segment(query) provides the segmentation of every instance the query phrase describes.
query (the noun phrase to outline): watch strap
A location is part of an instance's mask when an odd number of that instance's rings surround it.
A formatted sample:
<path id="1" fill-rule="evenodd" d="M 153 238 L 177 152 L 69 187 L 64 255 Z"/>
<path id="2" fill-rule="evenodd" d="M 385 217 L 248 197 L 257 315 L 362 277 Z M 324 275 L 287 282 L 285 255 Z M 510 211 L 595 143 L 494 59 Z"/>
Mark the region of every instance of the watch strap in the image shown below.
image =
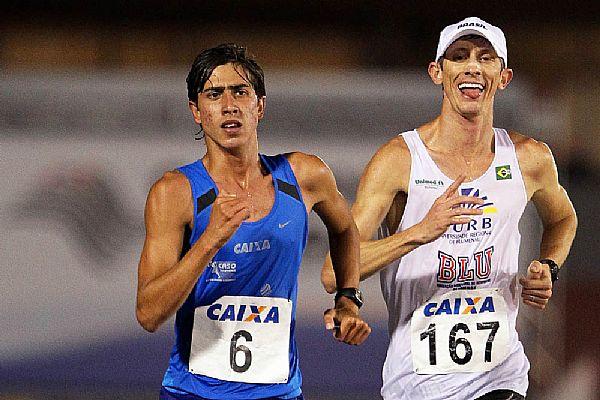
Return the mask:
<path id="1" fill-rule="evenodd" d="M 558 275 L 560 267 L 558 265 L 554 260 L 550 259 L 539 259 L 538 261 L 549 266 L 549 271 L 550 269 L 552 283 L 554 283 L 557 279 L 558 281 Z"/>
<path id="2" fill-rule="evenodd" d="M 355 288 L 342 288 L 337 291 L 334 302 L 336 304 L 340 297 L 346 297 L 352 301 L 356 304 L 358 308 L 362 307 L 363 303 L 362 293 L 359 289 Z"/>

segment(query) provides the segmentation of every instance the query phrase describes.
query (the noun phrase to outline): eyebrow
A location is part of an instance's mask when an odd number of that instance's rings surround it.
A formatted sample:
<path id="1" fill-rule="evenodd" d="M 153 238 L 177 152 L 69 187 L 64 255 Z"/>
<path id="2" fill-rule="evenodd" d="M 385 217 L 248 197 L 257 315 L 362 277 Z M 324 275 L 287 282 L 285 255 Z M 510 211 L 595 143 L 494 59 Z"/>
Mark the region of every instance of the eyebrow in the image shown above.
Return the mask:
<path id="1" fill-rule="evenodd" d="M 214 86 L 206 88 L 200 92 L 203 93 L 209 91 L 223 91 L 227 89 L 232 90 L 237 90 L 243 88 L 250 88 L 250 85 L 246 84 L 237 84 L 239 85 L 221 86 Z"/>
<path id="2" fill-rule="evenodd" d="M 444 56 L 449 53 L 455 52 L 464 51 L 470 52 L 472 48 L 470 48 L 466 46 L 459 46 L 461 47 L 449 48 L 444 54 Z M 485 46 L 487 47 L 479 47 L 479 52 L 486 52 L 492 54 L 497 54 L 493 48 L 494 47 L 489 47 Z"/>

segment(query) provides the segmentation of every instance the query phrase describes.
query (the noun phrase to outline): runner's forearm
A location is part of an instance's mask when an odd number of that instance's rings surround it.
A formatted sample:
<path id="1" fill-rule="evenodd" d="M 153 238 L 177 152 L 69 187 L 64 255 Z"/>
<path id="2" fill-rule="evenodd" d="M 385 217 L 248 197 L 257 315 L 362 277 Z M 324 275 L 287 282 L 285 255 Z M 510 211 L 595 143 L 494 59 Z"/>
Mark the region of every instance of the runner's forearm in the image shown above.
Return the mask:
<path id="1" fill-rule="evenodd" d="M 352 224 L 346 229 L 339 233 L 329 233 L 330 254 L 333 261 L 332 267 L 335 272 L 335 280 L 337 288 L 354 287 L 358 287 L 359 283 L 359 262 L 360 258 L 359 251 L 359 234 L 354 224 Z"/>
<path id="2" fill-rule="evenodd" d="M 424 243 L 418 230 L 419 228 L 415 226 L 386 238 L 377 240 L 365 241 L 361 241 L 360 246 L 360 281 L 364 280 L 382 269 L 393 261 L 403 256 L 413 250 L 420 245 Z M 337 287 L 336 280 L 329 254 L 325 260 L 321 275 L 321 280 L 327 292 L 334 293 Z"/>
<path id="3" fill-rule="evenodd" d="M 141 325 L 147 330 L 153 332 L 164 322 L 173 315 L 184 302 L 194 287 L 199 277 L 203 272 L 209 262 L 219 249 L 210 244 L 206 238 L 201 237 L 191 248 L 182 259 L 166 272 L 147 283 L 144 287 L 138 290 L 137 315 Z"/>
<path id="4" fill-rule="evenodd" d="M 418 233 L 418 226 L 414 226 L 403 231 L 394 234 L 383 239 L 366 241 L 361 242 L 360 252 L 361 256 L 360 275 L 360 279 L 364 280 L 382 269 L 395 260 L 400 258 L 424 243 Z"/>
<path id="5" fill-rule="evenodd" d="M 560 266 L 563 264 L 567 257 L 576 233 L 577 223 L 577 218 L 575 214 L 572 214 L 550 225 L 544 227 L 541 244 L 540 245 L 540 258 L 548 258 L 553 260 Z"/>

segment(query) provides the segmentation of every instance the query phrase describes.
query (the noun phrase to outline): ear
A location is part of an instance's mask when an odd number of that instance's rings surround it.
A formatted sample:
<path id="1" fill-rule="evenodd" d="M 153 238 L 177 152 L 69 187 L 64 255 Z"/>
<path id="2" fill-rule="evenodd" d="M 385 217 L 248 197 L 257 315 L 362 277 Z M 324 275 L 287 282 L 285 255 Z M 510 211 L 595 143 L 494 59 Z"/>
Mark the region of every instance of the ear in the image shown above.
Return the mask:
<path id="1" fill-rule="evenodd" d="M 266 96 L 263 96 L 257 99 L 258 115 L 258 119 L 260 120 L 263 118 L 265 110 L 266 102 Z"/>
<path id="2" fill-rule="evenodd" d="M 501 71 L 501 78 L 500 82 L 498 86 L 498 89 L 503 90 L 506 88 L 511 81 L 513 77 L 513 70 L 508 68 L 506 68 Z"/>
<path id="3" fill-rule="evenodd" d="M 430 76 L 433 82 L 437 85 L 441 85 L 443 81 L 442 76 L 442 69 L 440 63 L 434 62 L 430 62 L 428 68 L 428 73 Z"/>
<path id="4" fill-rule="evenodd" d="M 201 123 L 200 116 L 200 112 L 197 103 L 194 102 L 190 100 L 188 103 L 188 106 L 191 112 L 195 122 L 200 125 Z"/>

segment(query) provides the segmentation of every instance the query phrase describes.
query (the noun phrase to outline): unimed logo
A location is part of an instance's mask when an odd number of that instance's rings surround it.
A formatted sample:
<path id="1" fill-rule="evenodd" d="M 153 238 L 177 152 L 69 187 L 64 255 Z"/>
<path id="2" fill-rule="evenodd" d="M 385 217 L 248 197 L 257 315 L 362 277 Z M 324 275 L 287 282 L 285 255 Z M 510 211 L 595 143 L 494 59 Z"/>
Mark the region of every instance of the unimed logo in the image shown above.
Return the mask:
<path id="1" fill-rule="evenodd" d="M 267 307 L 269 306 L 240 304 L 242 305 L 229 304 L 227 305 L 216 303 L 207 308 L 207 317 L 212 320 L 225 321 L 232 321 L 258 323 L 270 323 L 279 324 L 279 308 L 276 306 Z"/>
<path id="2" fill-rule="evenodd" d="M 444 182 L 442 180 L 436 179 L 415 179 L 415 184 L 418 185 L 424 185 L 443 186 L 444 184 Z"/>

